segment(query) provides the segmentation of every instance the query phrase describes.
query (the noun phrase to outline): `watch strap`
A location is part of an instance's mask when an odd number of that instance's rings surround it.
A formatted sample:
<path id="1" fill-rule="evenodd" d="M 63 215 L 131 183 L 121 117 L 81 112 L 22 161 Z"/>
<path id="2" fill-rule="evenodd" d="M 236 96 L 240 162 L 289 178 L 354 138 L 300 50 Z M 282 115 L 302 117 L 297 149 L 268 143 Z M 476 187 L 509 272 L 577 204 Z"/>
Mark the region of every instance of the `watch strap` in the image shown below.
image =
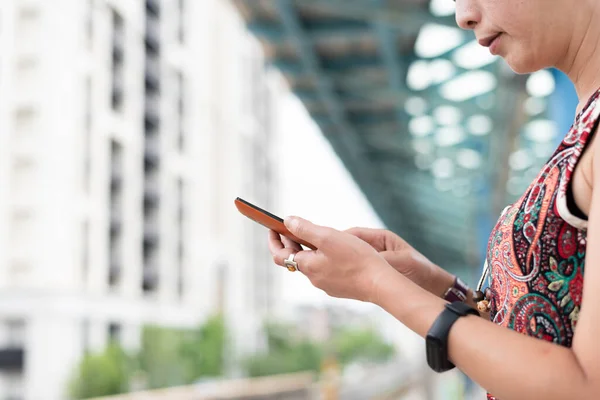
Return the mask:
<path id="1" fill-rule="evenodd" d="M 428 332 L 426 339 L 426 353 L 428 365 L 436 372 L 442 372 L 450 370 L 456 367 L 448 360 L 448 338 L 450 330 L 455 322 L 461 317 L 471 314 L 479 316 L 479 312 L 463 302 L 458 301 L 446 304 L 444 310 L 437 318 Z"/>
<path id="2" fill-rule="evenodd" d="M 457 276 L 454 281 L 453 285 L 448 288 L 443 297 L 447 301 L 451 303 L 459 301 L 466 302 L 469 289 L 467 285 Z"/>

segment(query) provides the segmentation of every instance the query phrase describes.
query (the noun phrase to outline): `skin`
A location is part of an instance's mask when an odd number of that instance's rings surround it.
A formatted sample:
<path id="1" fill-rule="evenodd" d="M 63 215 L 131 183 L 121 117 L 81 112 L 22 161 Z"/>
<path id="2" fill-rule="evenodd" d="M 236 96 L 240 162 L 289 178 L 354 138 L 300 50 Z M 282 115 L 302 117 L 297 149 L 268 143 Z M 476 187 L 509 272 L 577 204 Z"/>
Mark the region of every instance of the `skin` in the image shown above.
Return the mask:
<path id="1" fill-rule="evenodd" d="M 494 324 L 485 318 L 470 316 L 461 318 L 454 324 L 449 336 L 449 357 L 454 364 L 485 389 L 501 399 L 597 399 L 600 391 L 600 343 L 597 338 L 600 323 L 600 142 L 593 140 L 577 166 L 573 179 L 573 189 L 576 203 L 589 217 L 583 302 L 572 348 L 567 348 L 545 341 L 525 336 Z M 276 263 L 281 264 L 293 252 L 300 269 L 314 285 L 332 296 L 376 303 L 423 338 L 446 303 L 440 296 L 454 279 L 451 275 L 432 263 L 398 236 L 388 231 L 359 228 L 343 231 L 317 225 L 297 217 L 287 217 L 285 221 L 287 228 L 295 235 L 316 245 L 317 251 L 302 251 L 297 245 L 273 232 L 269 232 L 269 247 Z M 502 32 L 497 51 L 517 73 L 526 73 L 553 66 L 566 73 L 575 85 L 580 101 L 579 110 L 600 86 L 600 23 L 600 0 L 466 0 L 457 0 L 456 5 L 457 24 L 462 28 L 472 30 L 478 40 Z"/>

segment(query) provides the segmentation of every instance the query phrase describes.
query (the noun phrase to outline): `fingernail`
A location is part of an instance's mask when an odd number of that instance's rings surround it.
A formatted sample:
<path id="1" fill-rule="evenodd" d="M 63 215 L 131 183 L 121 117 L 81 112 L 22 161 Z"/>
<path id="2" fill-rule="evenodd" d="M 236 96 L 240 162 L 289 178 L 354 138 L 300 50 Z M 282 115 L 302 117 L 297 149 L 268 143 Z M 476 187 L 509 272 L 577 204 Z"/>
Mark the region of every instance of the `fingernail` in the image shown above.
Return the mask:
<path id="1" fill-rule="evenodd" d="M 295 217 L 287 217 L 284 219 L 284 223 L 288 229 L 293 230 L 295 230 L 297 227 L 299 223 L 298 219 Z"/>

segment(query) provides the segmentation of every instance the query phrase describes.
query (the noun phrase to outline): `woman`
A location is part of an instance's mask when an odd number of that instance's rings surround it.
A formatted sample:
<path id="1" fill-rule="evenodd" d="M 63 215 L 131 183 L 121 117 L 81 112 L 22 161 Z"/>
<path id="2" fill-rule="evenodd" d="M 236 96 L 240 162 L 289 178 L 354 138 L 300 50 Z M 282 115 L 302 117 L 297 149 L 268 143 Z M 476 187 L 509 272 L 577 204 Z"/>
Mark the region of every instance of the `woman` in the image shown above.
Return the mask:
<path id="1" fill-rule="evenodd" d="M 288 240 L 270 231 L 269 246 L 277 265 L 296 265 L 314 285 L 332 296 L 368 301 L 380 306 L 418 334 L 434 338 L 427 341 L 429 363 L 437 370 L 446 370 L 454 364 L 491 394 L 489 398 L 512 399 L 600 399 L 600 188 L 600 145 L 595 139 L 600 110 L 598 91 L 600 84 L 600 0 L 456 0 L 456 19 L 461 28 L 473 31 L 480 44 L 501 57 L 518 73 L 527 73 L 553 66 L 567 74 L 575 85 L 580 102 L 573 127 L 521 199 L 505 209 L 490 237 L 487 258 L 489 286 L 480 288 L 483 294 L 467 289 L 441 268 L 432 264 L 398 236 L 388 231 L 355 228 L 343 233 L 293 216 L 284 221 L 294 235 L 316 245 L 317 251 L 304 251 Z M 480 310 L 480 319 L 472 309 L 457 311 L 445 305 L 460 299 Z"/>

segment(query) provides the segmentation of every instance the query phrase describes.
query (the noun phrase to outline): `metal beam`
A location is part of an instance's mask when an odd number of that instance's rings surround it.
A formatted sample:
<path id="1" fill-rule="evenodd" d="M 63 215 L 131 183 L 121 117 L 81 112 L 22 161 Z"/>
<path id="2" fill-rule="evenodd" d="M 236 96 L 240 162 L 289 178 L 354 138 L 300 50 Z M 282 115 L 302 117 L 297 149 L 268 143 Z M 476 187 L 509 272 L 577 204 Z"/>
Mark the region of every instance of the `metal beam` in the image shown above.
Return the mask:
<path id="1" fill-rule="evenodd" d="M 428 109 L 430 110 L 441 106 L 451 106 L 458 107 L 462 112 L 464 117 L 479 114 L 489 114 L 490 118 L 500 121 L 504 120 L 504 112 L 498 112 L 503 106 L 499 105 L 494 112 L 486 109 L 482 108 L 481 104 L 474 99 L 468 99 L 458 103 L 442 98 L 436 88 L 429 89 L 419 92 L 414 92 L 406 89 L 398 93 L 392 89 L 385 89 L 373 88 L 370 90 L 365 90 L 359 93 L 342 93 L 337 95 L 342 104 L 349 104 L 358 100 L 363 101 L 371 106 L 376 106 L 380 104 L 381 108 L 391 107 L 404 108 L 405 102 L 412 97 L 420 97 L 426 99 Z M 319 95 L 313 91 L 298 89 L 292 89 L 295 95 L 304 103 L 308 105 L 320 101 Z M 402 120 L 406 121 L 410 119 L 408 116 L 403 116 Z M 376 115 L 378 111 L 373 113 Z"/>
<path id="2" fill-rule="evenodd" d="M 390 88 L 399 94 L 405 90 L 404 78 L 407 72 L 401 66 L 406 64 L 400 62 L 400 55 L 397 49 L 396 41 L 397 37 L 397 33 L 392 31 L 389 24 L 384 24 L 379 22 L 374 25 L 374 28 L 377 33 L 381 46 L 380 50 L 384 63 L 387 67 L 388 76 Z M 399 126 L 403 126 L 407 116 L 402 105 L 396 103 L 396 118 Z M 382 0 L 378 1 L 382 4 Z"/>
<path id="3" fill-rule="evenodd" d="M 316 83 L 319 98 L 326 108 L 338 134 L 325 136 L 329 141 L 350 173 L 365 193 L 375 208 L 387 209 L 387 197 L 379 195 L 380 191 L 373 188 L 376 181 L 373 177 L 371 167 L 366 161 L 363 154 L 364 146 L 363 140 L 347 121 L 343 110 L 335 96 L 333 82 L 324 74 L 317 58 L 314 46 L 303 30 L 298 16 L 291 0 L 277 0 L 276 5 L 285 27 L 287 33 L 299 54 L 305 71 Z"/>
<path id="4" fill-rule="evenodd" d="M 369 26 L 363 22 L 354 20 L 355 21 L 324 21 L 305 26 L 306 34 L 312 41 L 335 38 L 346 38 L 344 39 L 359 38 L 371 34 Z M 286 35 L 285 28 L 278 24 L 270 21 L 264 21 L 254 20 L 247 23 L 247 27 L 251 33 L 272 43 L 278 45 L 285 43 L 289 39 Z"/>
<path id="5" fill-rule="evenodd" d="M 351 55 L 353 56 L 338 57 L 324 61 L 322 66 L 325 70 L 324 72 L 331 76 L 338 74 L 355 74 L 361 70 L 383 68 L 388 65 L 381 62 L 375 57 L 371 56 L 363 56 Z M 304 71 L 301 65 L 296 60 L 287 58 L 275 58 L 269 61 L 275 67 L 286 73 L 294 75 L 301 75 Z M 430 61 L 428 60 L 419 58 L 413 55 L 399 55 L 383 60 L 398 66 L 398 71 L 406 71 L 412 62 L 419 61 Z M 459 66 L 455 65 L 456 76 L 462 73 L 474 71 L 483 71 L 496 72 L 496 64 L 495 62 L 476 69 L 466 69 Z M 442 57 L 437 57 L 431 60 L 448 60 L 449 53 Z M 401 76 L 401 82 L 406 75 Z M 400 68 L 405 65 L 407 68 Z"/>
<path id="6" fill-rule="evenodd" d="M 349 151 L 354 157 L 359 158 L 358 146 L 360 142 L 358 137 L 346 120 L 344 113 L 334 95 L 333 83 L 323 74 L 322 69 L 317 59 L 315 50 L 313 45 L 302 29 L 299 19 L 294 8 L 291 0 L 277 0 L 277 8 L 284 23 L 287 34 L 291 37 L 294 44 L 300 55 L 302 67 L 314 80 L 317 84 L 317 91 L 318 97 L 327 109 L 332 120 L 335 124 L 345 135 L 353 143 Z"/>
<path id="7" fill-rule="evenodd" d="M 427 23 L 434 23 L 447 26 L 456 27 L 456 21 L 454 15 L 450 16 L 437 17 L 425 10 L 415 11 L 415 7 L 407 3 L 402 5 L 396 1 L 393 6 L 373 7 L 372 2 L 361 0 L 303 0 L 302 5 L 311 7 L 325 13 L 374 22 L 383 22 L 397 26 L 402 32 L 413 33 L 419 30 L 421 26 Z"/>

